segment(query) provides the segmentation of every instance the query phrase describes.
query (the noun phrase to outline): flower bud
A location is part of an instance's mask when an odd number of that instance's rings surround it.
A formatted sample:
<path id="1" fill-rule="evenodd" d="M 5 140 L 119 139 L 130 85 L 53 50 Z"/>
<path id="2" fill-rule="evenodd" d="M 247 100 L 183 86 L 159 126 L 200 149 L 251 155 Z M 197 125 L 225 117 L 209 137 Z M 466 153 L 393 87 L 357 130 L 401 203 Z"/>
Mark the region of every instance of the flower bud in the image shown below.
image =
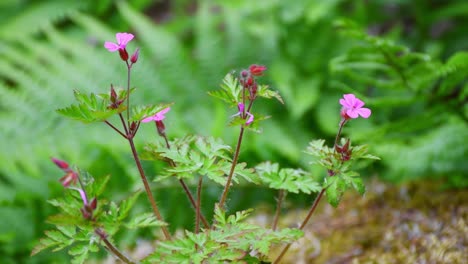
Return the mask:
<path id="1" fill-rule="evenodd" d="M 132 55 L 130 59 L 130 61 L 133 63 L 131 64 L 135 64 L 138 60 L 139 56 L 139 49 L 138 47 Z"/>
<path id="2" fill-rule="evenodd" d="M 255 76 L 262 76 L 264 71 L 267 69 L 266 66 L 253 64 L 249 68 L 250 73 Z"/>
<path id="3" fill-rule="evenodd" d="M 114 89 L 112 84 L 111 83 L 110 96 L 110 100 L 113 104 L 115 103 L 117 99 L 117 95 L 115 89 Z"/>
<path id="4" fill-rule="evenodd" d="M 246 70 L 242 70 L 240 76 L 241 74 L 241 78 L 247 78 L 249 74 L 250 73 Z"/>
<path id="5" fill-rule="evenodd" d="M 90 202 L 89 206 L 93 211 L 97 208 L 97 199 L 95 198 L 94 197 L 91 201 L 91 204 Z"/>
<path id="6" fill-rule="evenodd" d="M 155 121 L 158 133 L 160 136 L 165 137 L 165 126 L 163 122 L 164 121 Z"/>
<path id="7" fill-rule="evenodd" d="M 127 61 L 129 57 L 128 52 L 127 53 L 126 49 L 119 49 L 118 52 L 119 50 L 119 54 L 121 58 L 123 61 Z"/>
<path id="8" fill-rule="evenodd" d="M 250 96 L 250 100 L 255 100 L 257 93 L 258 87 L 256 82 L 255 81 L 251 87 L 250 86 L 249 92 Z"/>
<path id="9" fill-rule="evenodd" d="M 51 158 L 51 159 L 57 166 L 58 167 L 63 170 L 67 170 L 69 168 L 69 164 L 66 162 L 55 158 Z"/>

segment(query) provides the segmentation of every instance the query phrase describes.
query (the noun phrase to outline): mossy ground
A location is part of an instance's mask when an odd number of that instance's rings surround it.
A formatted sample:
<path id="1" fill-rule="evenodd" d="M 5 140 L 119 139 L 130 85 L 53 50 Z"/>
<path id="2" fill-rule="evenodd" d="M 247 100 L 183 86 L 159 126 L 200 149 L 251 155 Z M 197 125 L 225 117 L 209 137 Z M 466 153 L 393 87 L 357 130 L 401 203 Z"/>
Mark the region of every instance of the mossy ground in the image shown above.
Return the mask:
<path id="1" fill-rule="evenodd" d="M 333 208 L 323 199 L 320 203 L 318 210 L 312 217 L 308 225 L 305 229 L 305 236 L 297 242 L 292 245 L 285 258 L 283 263 L 429 263 L 468 263 L 468 190 L 451 190 L 442 188 L 443 184 L 432 182 L 417 182 L 404 185 L 394 186 L 375 181 L 368 183 L 368 190 L 364 198 L 352 192 L 345 194 L 338 208 Z M 280 224 L 284 226 L 297 226 L 302 220 L 306 214 L 306 210 L 288 212 Z M 279 249 L 272 252 L 279 253 Z"/>

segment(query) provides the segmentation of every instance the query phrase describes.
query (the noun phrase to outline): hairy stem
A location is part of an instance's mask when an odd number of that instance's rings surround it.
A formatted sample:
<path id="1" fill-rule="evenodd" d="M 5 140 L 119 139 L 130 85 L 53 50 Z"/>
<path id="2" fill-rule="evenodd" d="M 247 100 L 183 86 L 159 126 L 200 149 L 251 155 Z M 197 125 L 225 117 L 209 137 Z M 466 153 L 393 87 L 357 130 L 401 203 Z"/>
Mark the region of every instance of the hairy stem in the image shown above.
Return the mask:
<path id="1" fill-rule="evenodd" d="M 128 61 L 126 61 L 127 69 L 127 112 L 127 126 L 130 127 L 130 118 L 129 120 L 130 112 L 130 89 L 131 71 L 131 65 L 129 65 Z"/>
<path id="2" fill-rule="evenodd" d="M 301 230 L 303 230 L 306 225 L 317 207 L 318 204 L 323 196 L 324 192 L 325 192 L 326 188 L 323 188 L 316 198 L 315 198 L 314 202 L 311 207 L 306 217 L 299 228 Z M 273 263 L 276 264 L 278 264 L 291 246 L 291 243 L 285 246 L 285 247 L 277 258 Z"/>
<path id="3" fill-rule="evenodd" d="M 107 236 L 104 231 L 96 227 L 95 232 L 101 239 L 105 244 L 106 249 L 110 251 L 112 253 L 118 258 L 125 263 L 130 264 L 135 264 L 136 262 L 132 260 L 127 257 L 114 246 L 107 238 Z"/>
<path id="4" fill-rule="evenodd" d="M 284 200 L 285 193 L 284 189 L 280 189 L 278 194 L 276 210 L 272 226 L 271 228 L 275 231 L 277 228 L 277 226 L 281 210 L 283 200 Z"/>
<path id="5" fill-rule="evenodd" d="M 114 130 L 118 133 L 125 138 L 126 138 L 128 137 L 117 128 L 109 122 L 107 120 L 103 121 L 108 125 Z"/>
<path id="6" fill-rule="evenodd" d="M 334 147 L 338 145 L 339 142 L 338 142 L 342 132 L 342 130 L 347 121 L 346 119 L 345 119 L 341 121 L 339 125 L 339 129 L 337 134 L 335 138 Z"/>
<path id="7" fill-rule="evenodd" d="M 179 181 L 191 204 L 195 211 L 197 208 L 197 204 L 190 190 L 183 179 L 179 179 Z M 202 221 L 205 228 L 209 228 L 209 224 L 203 214 L 200 214 L 201 220 Z M 166 135 L 167 134 L 163 134 L 163 138 L 165 139 L 166 146 L 169 150 L 171 148 L 170 144 Z M 173 167 L 174 167 L 178 166 L 176 164 L 173 160 L 169 160 L 169 164 Z"/>
<path id="8" fill-rule="evenodd" d="M 179 179 L 179 181 L 185 192 L 191 204 L 196 211 L 197 207 L 197 203 L 196 203 L 194 198 L 188 187 L 184 181 L 183 179 Z M 200 211 L 200 217 L 203 224 L 205 228 L 209 228 L 209 224 L 208 222 L 202 213 Z"/>
<path id="9" fill-rule="evenodd" d="M 228 177 L 220 200 L 218 204 L 218 206 L 222 209 L 224 206 L 231 183 L 235 168 L 237 164 L 238 158 L 240 153 L 240 149 L 242 142 L 244 131 L 244 127 L 241 127 L 241 128 L 238 140 L 237 145 L 232 163 L 232 164 Z"/>
<path id="10" fill-rule="evenodd" d="M 197 189 L 197 194 L 196 213 L 196 224 L 195 231 L 196 235 L 198 233 L 200 228 L 201 210 L 201 198 L 202 182 L 203 178 L 201 175 L 199 178 Z"/>
<path id="11" fill-rule="evenodd" d="M 128 139 L 132 152 L 135 161 L 140 174 L 141 179 L 143 182 L 146 193 L 148 198 L 150 202 L 154 213 L 157 219 L 161 221 L 165 221 L 161 215 L 153 195 L 151 191 L 150 187 L 144 172 L 139 158 L 135 147 L 134 142 L 132 137 L 128 138 Z M 162 226 L 161 228 L 163 232 L 166 239 L 170 240 L 171 236 L 166 226 Z"/>

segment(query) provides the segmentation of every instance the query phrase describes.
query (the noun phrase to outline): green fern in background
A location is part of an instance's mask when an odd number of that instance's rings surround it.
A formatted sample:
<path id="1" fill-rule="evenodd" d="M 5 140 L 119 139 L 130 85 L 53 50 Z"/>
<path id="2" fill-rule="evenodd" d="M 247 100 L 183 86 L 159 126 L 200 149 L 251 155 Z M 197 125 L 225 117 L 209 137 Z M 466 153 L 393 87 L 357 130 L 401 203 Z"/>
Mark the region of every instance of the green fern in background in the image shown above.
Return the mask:
<path id="1" fill-rule="evenodd" d="M 167 123 L 169 137 L 180 137 L 189 132 L 224 138 L 226 142 L 234 142 L 234 131 L 225 129 L 230 113 L 205 94 L 218 85 L 225 73 L 254 63 L 265 64 L 269 67 L 266 81 L 284 97 L 285 105 L 259 105 L 259 110 L 274 114 L 264 127 L 262 136 L 249 135 L 241 157 L 250 167 L 263 160 L 272 160 L 288 166 L 308 165 L 300 158 L 302 149 L 312 137 L 332 137 L 339 121 L 337 100 L 343 92 L 354 92 L 364 99 L 373 110 L 372 123 L 355 122 L 352 129 L 353 137 L 372 146 L 382 159 L 380 174 L 391 180 L 404 180 L 422 177 L 444 177 L 458 186 L 466 186 L 467 126 L 467 94 L 468 54 L 459 50 L 467 49 L 468 37 L 464 31 L 468 25 L 462 18 L 468 13 L 468 7 L 463 0 L 443 4 L 436 1 L 338 1 L 216 1 L 199 1 L 195 12 L 185 11 L 192 1 L 175 1 L 165 14 L 177 18 L 158 24 L 140 11 L 151 13 L 165 5 L 152 5 L 149 0 L 132 1 L 131 6 L 123 1 L 115 5 L 110 1 L 9 1 L 0 2 L 0 120 L 2 124 L 0 146 L 0 216 L 0 252 L 6 264 L 27 259 L 35 239 L 43 233 L 45 217 L 53 210 L 44 201 L 61 193 L 56 171 L 48 160 L 51 155 L 71 161 L 97 175 L 111 174 L 109 197 L 121 197 L 121 192 L 141 187 L 134 182 L 136 173 L 125 143 L 104 126 L 87 126 L 61 118 L 55 111 L 71 103 L 74 91 L 107 93 L 111 83 L 123 87 L 125 70 L 115 57 L 109 55 L 102 45 L 105 40 L 112 40 L 116 31 L 133 31 L 142 53 L 134 74 L 135 101 L 141 103 L 176 102 Z M 160 191 L 170 204 L 182 196 L 169 187 L 161 187 Z M 153 129 L 145 129 L 137 140 L 141 148 L 145 137 L 153 137 Z M 147 162 L 146 170 L 157 175 L 157 166 Z M 249 194 L 231 198 L 235 202 L 249 200 Z M 52 261 L 40 255 L 28 262 Z M 171 214 L 175 218 L 181 218 L 183 211 Z"/>

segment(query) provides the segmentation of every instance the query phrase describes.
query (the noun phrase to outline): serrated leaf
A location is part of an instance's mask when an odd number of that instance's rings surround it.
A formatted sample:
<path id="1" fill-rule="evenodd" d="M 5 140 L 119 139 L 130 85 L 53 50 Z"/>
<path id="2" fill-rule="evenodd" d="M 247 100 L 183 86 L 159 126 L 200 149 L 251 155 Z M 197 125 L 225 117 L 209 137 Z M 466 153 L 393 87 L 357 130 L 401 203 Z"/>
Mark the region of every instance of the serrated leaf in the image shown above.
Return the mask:
<path id="1" fill-rule="evenodd" d="M 130 229 L 134 229 L 148 227 L 158 227 L 167 225 L 165 222 L 157 220 L 155 217 L 153 213 L 145 213 L 135 217 L 129 222 L 125 224 L 126 227 Z"/>
<path id="2" fill-rule="evenodd" d="M 336 207 L 338 206 L 344 191 L 346 185 L 342 179 L 338 177 L 328 177 L 330 178 L 326 178 L 325 185 L 326 185 L 326 189 L 325 193 L 328 201 L 331 206 Z"/>
<path id="3" fill-rule="evenodd" d="M 255 167 L 256 171 L 260 178 L 264 183 L 268 184 L 270 188 L 288 190 L 286 191 L 296 193 L 303 192 L 309 194 L 312 192 L 318 192 L 321 188 L 318 182 L 312 179 L 311 175 L 300 169 L 293 169 L 287 168 L 279 169 L 279 164 L 269 162 L 265 162 L 260 164 Z"/>
<path id="4" fill-rule="evenodd" d="M 242 89 L 237 79 L 233 76 L 234 75 L 230 73 L 225 76 L 221 85 L 221 89 L 219 90 L 212 91 L 208 92 L 208 94 L 214 97 L 222 100 L 226 102 L 232 106 L 237 106 L 238 102 L 240 101 L 240 97 Z"/>
<path id="5" fill-rule="evenodd" d="M 128 215 L 131 209 L 137 200 L 139 196 L 142 192 L 140 191 L 135 191 L 131 196 L 124 200 L 119 204 L 119 207 L 117 221 L 120 221 L 126 218 Z"/>
<path id="6" fill-rule="evenodd" d="M 78 103 L 62 109 L 58 109 L 57 112 L 67 117 L 86 123 L 90 123 L 94 122 L 103 121 L 116 114 L 122 112 L 126 109 L 126 105 L 122 104 L 116 109 L 110 109 L 108 106 L 110 105 L 110 101 L 103 98 L 97 95 L 92 93 L 88 95 L 83 94 L 76 90 L 73 92 Z"/>
<path id="7" fill-rule="evenodd" d="M 258 96 L 263 97 L 268 99 L 275 98 L 282 104 L 284 104 L 283 98 L 280 95 L 278 91 L 276 91 L 270 90 L 268 85 L 259 85 L 258 87 L 257 94 Z"/>

